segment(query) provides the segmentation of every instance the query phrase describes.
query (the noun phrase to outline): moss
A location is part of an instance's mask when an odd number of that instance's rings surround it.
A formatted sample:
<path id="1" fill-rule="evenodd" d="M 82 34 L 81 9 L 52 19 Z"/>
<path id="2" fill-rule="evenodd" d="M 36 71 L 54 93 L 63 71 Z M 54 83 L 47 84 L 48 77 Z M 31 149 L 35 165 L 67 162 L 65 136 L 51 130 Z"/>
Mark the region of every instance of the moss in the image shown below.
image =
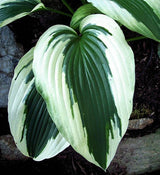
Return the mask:
<path id="1" fill-rule="evenodd" d="M 135 108 L 132 113 L 131 115 L 131 119 L 133 119 L 146 118 L 151 117 L 151 116 L 153 112 L 150 108 L 144 105 L 140 105 L 142 106 L 136 107 Z"/>

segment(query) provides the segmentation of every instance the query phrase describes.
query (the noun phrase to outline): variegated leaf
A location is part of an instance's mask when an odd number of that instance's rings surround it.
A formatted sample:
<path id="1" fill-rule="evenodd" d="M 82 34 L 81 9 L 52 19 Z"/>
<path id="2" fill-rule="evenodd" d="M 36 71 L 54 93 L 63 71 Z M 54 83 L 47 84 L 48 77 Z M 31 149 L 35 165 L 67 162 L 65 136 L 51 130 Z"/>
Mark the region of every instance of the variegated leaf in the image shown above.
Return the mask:
<path id="1" fill-rule="evenodd" d="M 31 13 L 37 10 L 43 9 L 44 7 L 43 3 L 41 3 L 41 0 L 0 0 L 0 27 L 2 27 L 18 19 L 30 14 Z"/>
<path id="2" fill-rule="evenodd" d="M 90 2 L 97 8 L 102 12 L 107 15 L 116 20 L 131 30 L 132 30 L 157 41 L 160 41 L 160 0 L 99 0 L 101 1 L 95 0 L 88 0 L 86 1 Z"/>
<path id="3" fill-rule="evenodd" d="M 16 144 L 19 149 L 24 155 L 29 156 L 39 161 L 48 158 L 52 157 L 56 155 L 63 150 L 69 145 L 61 135 L 54 124 L 49 115 L 46 108 L 46 105 L 43 99 L 37 91 L 35 87 L 34 76 L 32 70 L 33 52 L 32 48 L 20 61 L 15 70 L 14 76 L 12 82 L 9 94 L 8 112 L 10 128 Z"/>
<path id="4" fill-rule="evenodd" d="M 75 150 L 91 162 L 105 169 L 107 168 L 114 156 L 119 143 L 127 129 L 129 119 L 132 109 L 132 102 L 135 80 L 134 61 L 133 52 L 127 43 L 121 30 L 115 21 L 105 15 L 96 14 L 86 17 L 80 24 L 80 30 L 78 35 L 72 28 L 62 25 L 56 25 L 50 28 L 42 35 L 35 48 L 33 65 L 33 69 L 35 76 L 37 89 L 43 97 L 47 105 L 47 108 L 58 129 Z"/>

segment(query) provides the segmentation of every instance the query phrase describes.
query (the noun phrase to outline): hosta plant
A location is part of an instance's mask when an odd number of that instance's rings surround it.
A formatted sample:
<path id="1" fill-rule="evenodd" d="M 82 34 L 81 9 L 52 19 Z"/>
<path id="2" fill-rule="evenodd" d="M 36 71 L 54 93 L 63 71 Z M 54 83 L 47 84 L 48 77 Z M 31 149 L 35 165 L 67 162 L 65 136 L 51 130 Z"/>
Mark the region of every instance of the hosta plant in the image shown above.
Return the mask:
<path id="1" fill-rule="evenodd" d="M 68 13 L 49 8 L 39 0 L 0 0 L 0 28 L 11 22 L 31 13 L 43 10 L 49 10 L 72 18 L 69 26 L 58 24 L 51 27 L 42 35 L 34 48 L 33 48 L 21 58 L 15 70 L 9 94 L 8 111 L 10 128 L 16 144 L 20 151 L 25 155 L 33 158 L 36 160 L 41 160 L 52 157 L 56 155 L 70 145 L 79 153 L 89 161 L 105 170 L 109 165 L 115 154 L 118 146 L 127 129 L 129 118 L 132 111 L 135 77 L 134 54 L 127 42 L 120 27 L 123 25 L 133 31 L 137 32 L 145 37 L 160 41 L 160 0 L 100 0 L 81 0 L 83 5 L 74 13 L 69 4 L 64 0 L 61 2 L 69 9 Z"/>

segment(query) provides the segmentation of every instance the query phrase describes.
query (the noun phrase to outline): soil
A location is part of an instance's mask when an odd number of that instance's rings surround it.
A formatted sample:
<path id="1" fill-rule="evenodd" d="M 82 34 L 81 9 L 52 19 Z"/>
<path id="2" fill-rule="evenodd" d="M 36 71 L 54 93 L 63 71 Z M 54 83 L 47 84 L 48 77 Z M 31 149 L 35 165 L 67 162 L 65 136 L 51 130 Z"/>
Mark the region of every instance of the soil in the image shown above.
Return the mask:
<path id="1" fill-rule="evenodd" d="M 125 137 L 133 137 L 142 136 L 153 132 L 160 127 L 160 87 L 160 59 L 157 54 L 157 49 L 158 43 L 152 40 L 148 39 L 138 40 L 140 41 L 129 42 L 129 44 L 133 50 L 135 55 L 136 71 L 136 82 L 134 98 L 134 109 L 130 119 L 136 118 L 147 117 L 154 119 L 154 123 L 142 130 L 131 131 L 127 131 Z M 64 175 L 103 175 L 110 174 L 109 171 L 105 172 L 99 168 L 92 164 L 87 161 L 78 154 L 70 147 L 55 157 L 51 159 L 40 162 L 36 162 L 30 159 L 26 161 L 8 161 L 6 160 L 0 161 L 1 170 L 3 170 L 6 172 L 21 172 L 25 170 L 26 173 L 36 172 L 37 173 L 41 173 L 52 172 L 53 174 Z M 57 24 L 65 24 L 69 25 L 69 18 L 61 16 L 56 14 L 51 16 L 46 13 L 43 15 L 39 14 L 36 16 L 28 16 L 13 23 L 9 25 L 9 26 L 15 34 L 17 41 L 22 44 L 26 52 L 35 45 L 37 41 L 40 36 L 46 29 L 52 25 Z M 0 135 L 5 135 L 10 133 L 7 117 L 7 108 L 0 108 Z M 137 36 L 137 34 L 133 32 L 129 31 L 125 28 L 123 28 L 126 38 L 131 38 Z M 125 170 L 120 170 L 119 174 L 125 174 Z M 159 172 L 155 172 L 154 174 L 159 174 Z M 46 17 L 44 20 L 44 16 Z"/>
<path id="2" fill-rule="evenodd" d="M 130 45 L 133 50 L 135 57 L 136 81 L 134 98 L 134 102 L 133 111 L 131 117 L 131 119 L 136 118 L 152 118 L 155 122 L 141 131 L 137 130 L 138 131 L 128 131 L 126 135 L 126 136 L 133 137 L 142 136 L 150 133 L 155 132 L 156 129 L 160 127 L 160 107 L 159 109 L 160 101 L 160 70 L 160 59 L 157 54 L 157 51 L 158 43 L 152 40 L 148 39 L 144 39 L 139 41 L 129 42 Z M 129 34 L 135 34 L 132 32 L 128 31 Z"/>

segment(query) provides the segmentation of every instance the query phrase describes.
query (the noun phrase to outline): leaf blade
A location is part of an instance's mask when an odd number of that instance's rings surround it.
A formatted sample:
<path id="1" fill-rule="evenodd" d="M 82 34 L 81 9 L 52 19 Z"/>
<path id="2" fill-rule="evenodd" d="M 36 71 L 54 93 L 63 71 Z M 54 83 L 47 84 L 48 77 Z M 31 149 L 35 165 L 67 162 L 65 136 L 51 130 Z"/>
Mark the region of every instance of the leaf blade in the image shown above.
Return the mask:
<path id="1" fill-rule="evenodd" d="M 0 5 L 0 27 L 2 27 L 10 23 L 27 15 L 28 15 L 33 12 L 44 8 L 43 2 L 42 4 L 40 0 L 1 0 Z"/>
<path id="2" fill-rule="evenodd" d="M 34 54 L 33 70 L 36 78 L 36 85 L 47 104 L 47 108 L 58 129 L 75 150 L 91 162 L 105 169 L 107 168 L 115 154 L 118 144 L 127 129 L 128 121 L 132 108 L 132 101 L 134 89 L 135 78 L 133 53 L 125 40 L 123 33 L 115 22 L 110 18 L 104 15 L 90 15 L 81 22 L 80 27 L 80 31 L 81 35 L 76 34 L 74 30 L 66 26 L 58 25 L 54 26 L 47 30 L 37 43 Z"/>
<path id="3" fill-rule="evenodd" d="M 100 1 L 93 0 L 89 0 L 87 1 L 91 3 L 102 12 L 107 15 L 111 17 L 119 22 L 123 25 L 132 30 L 157 41 L 160 41 L 160 32 L 159 34 L 160 28 L 160 11 L 159 13 L 160 4 L 159 0 L 153 0 L 155 1 L 149 0 L 130 0 L 104 0 L 100 2 Z"/>
<path id="4" fill-rule="evenodd" d="M 8 111 L 9 121 L 11 132 L 17 145 L 17 146 L 24 155 L 31 157 L 38 161 L 55 156 L 57 154 L 65 149 L 69 145 L 61 135 L 57 129 L 55 125 L 51 119 L 46 108 L 46 105 L 43 99 L 37 91 L 35 87 L 34 76 L 32 70 L 33 49 L 31 49 L 20 61 L 15 70 L 15 73 L 13 78 L 9 95 Z"/>
<path id="5" fill-rule="evenodd" d="M 90 4 L 86 4 L 77 9 L 75 13 L 74 13 L 70 23 L 70 26 L 74 29 L 78 29 L 80 23 L 83 19 L 89 15 L 93 14 L 97 14 L 101 13 L 100 11 Z"/>

